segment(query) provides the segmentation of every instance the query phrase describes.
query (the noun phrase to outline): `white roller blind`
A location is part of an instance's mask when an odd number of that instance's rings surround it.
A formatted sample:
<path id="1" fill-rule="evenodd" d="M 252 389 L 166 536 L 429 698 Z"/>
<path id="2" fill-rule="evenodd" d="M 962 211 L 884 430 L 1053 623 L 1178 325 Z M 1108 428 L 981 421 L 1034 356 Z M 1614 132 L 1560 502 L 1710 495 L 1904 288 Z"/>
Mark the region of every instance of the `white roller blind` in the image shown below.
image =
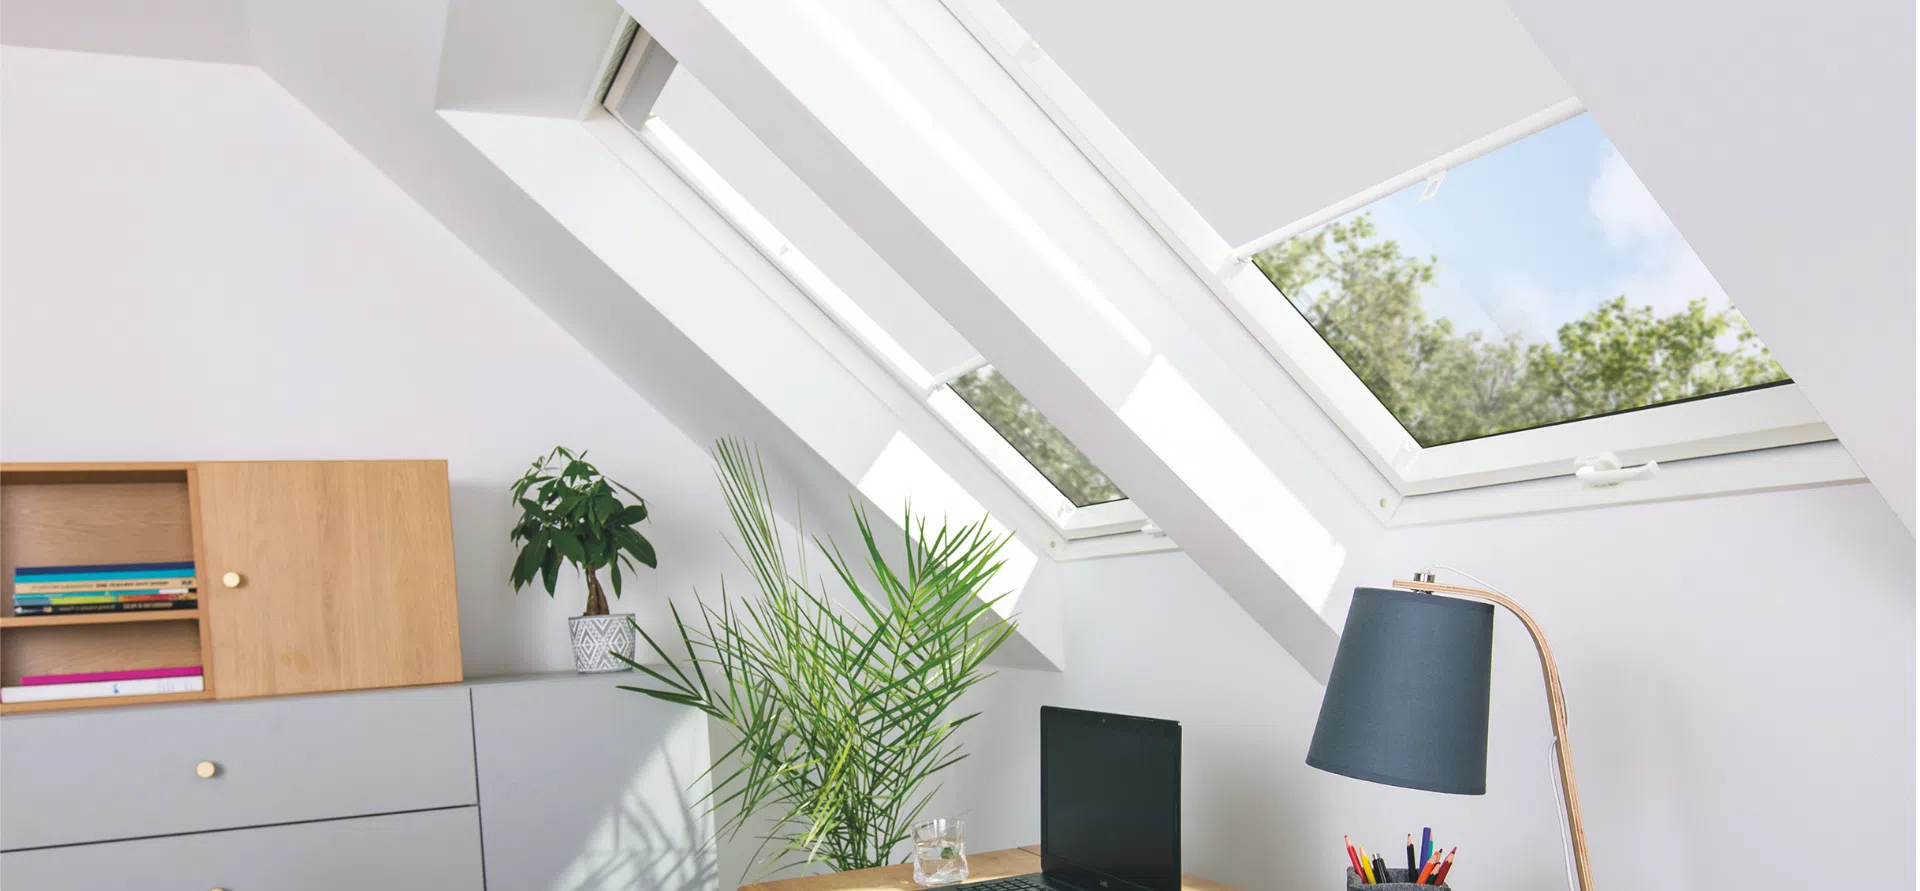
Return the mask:
<path id="1" fill-rule="evenodd" d="M 1184 0 L 1000 0 L 1015 19 L 1230 244 L 1243 244 L 1572 96 L 1569 89 L 1500 0 Z"/>

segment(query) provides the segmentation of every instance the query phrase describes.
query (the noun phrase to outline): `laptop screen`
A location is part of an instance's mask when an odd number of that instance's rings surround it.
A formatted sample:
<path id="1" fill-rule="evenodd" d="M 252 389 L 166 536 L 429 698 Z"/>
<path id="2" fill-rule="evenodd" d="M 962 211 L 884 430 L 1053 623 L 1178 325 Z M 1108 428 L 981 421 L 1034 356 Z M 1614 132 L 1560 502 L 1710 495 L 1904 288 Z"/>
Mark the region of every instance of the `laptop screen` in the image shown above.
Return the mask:
<path id="1" fill-rule="evenodd" d="M 1148 891 L 1180 891 L 1180 726 L 1177 722 L 1049 707 L 1041 708 L 1041 784 L 1043 869 L 1047 878 L 1092 891 L 1132 891 L 1127 884 Z"/>

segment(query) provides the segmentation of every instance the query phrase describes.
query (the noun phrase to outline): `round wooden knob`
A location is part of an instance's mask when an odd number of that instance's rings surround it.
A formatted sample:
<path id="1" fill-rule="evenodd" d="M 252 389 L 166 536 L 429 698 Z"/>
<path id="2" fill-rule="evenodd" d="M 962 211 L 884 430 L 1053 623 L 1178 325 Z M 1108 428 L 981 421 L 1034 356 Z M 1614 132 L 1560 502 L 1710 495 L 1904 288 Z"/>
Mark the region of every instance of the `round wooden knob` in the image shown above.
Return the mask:
<path id="1" fill-rule="evenodd" d="M 218 770 L 217 765 L 210 761 L 201 761 L 195 767 L 195 772 L 198 777 L 203 778 L 211 778 L 215 776 Z"/>
<path id="2" fill-rule="evenodd" d="M 225 587 L 230 588 L 238 588 L 243 584 L 244 580 L 242 576 L 236 572 L 228 571 L 222 577 L 222 582 Z"/>

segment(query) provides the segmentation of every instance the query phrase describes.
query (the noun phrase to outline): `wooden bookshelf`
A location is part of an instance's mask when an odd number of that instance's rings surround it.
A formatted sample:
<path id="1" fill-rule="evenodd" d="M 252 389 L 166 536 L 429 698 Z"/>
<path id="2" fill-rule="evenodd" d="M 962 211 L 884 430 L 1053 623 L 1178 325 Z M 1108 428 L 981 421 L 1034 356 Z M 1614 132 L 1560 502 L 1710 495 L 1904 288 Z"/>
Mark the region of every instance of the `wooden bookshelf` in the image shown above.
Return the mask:
<path id="1" fill-rule="evenodd" d="M 0 715 L 100 707 L 181 702 L 211 699 L 214 694 L 210 691 L 121 696 L 104 698 L 59 700 L 19 703 L 0 703 Z"/>
<path id="2" fill-rule="evenodd" d="M 462 679 L 447 469 L 440 460 L 0 464 L 0 686 L 16 686 L 24 676 L 200 666 L 205 690 L 188 693 L 0 704 L 0 714 L 457 682 Z M 13 616 L 15 567 L 190 561 L 195 565 L 196 609 Z"/>
<path id="3" fill-rule="evenodd" d="M 201 609 L 36 616 L 13 616 L 13 569 L 21 566 L 193 561 L 198 568 L 194 502 L 196 469 L 190 464 L 11 464 L 0 466 L 0 685 L 14 686 L 27 675 L 80 673 L 200 665 L 205 689 L 198 692 L 23 703 L 0 703 L 0 714 L 213 697 L 215 681 L 208 656 L 211 650 Z M 204 597 L 204 574 L 195 582 Z"/>

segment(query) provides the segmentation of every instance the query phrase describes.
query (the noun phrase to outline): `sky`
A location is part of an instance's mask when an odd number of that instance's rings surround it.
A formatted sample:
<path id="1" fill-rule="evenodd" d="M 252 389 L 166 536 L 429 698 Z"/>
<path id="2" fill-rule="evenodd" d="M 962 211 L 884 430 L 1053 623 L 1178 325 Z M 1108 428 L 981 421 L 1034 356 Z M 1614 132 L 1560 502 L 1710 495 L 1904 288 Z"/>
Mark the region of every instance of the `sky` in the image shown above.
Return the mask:
<path id="1" fill-rule="evenodd" d="M 1710 312 L 1726 307 L 1730 301 L 1594 121 L 1585 113 L 1450 170 L 1432 198 L 1419 200 L 1426 184 L 1417 184 L 1356 212 L 1370 214 L 1382 237 L 1400 243 L 1403 254 L 1438 257 L 1437 281 L 1425 291 L 1429 314 L 1452 319 L 1457 329 L 1478 329 L 1490 334 L 1518 332 L 1530 340 L 1550 340 L 1561 325 L 1585 314 L 1606 299 L 1623 294 L 1633 306 L 1650 305 L 1663 315 L 1685 307 L 1690 299 L 1706 298 Z"/>

